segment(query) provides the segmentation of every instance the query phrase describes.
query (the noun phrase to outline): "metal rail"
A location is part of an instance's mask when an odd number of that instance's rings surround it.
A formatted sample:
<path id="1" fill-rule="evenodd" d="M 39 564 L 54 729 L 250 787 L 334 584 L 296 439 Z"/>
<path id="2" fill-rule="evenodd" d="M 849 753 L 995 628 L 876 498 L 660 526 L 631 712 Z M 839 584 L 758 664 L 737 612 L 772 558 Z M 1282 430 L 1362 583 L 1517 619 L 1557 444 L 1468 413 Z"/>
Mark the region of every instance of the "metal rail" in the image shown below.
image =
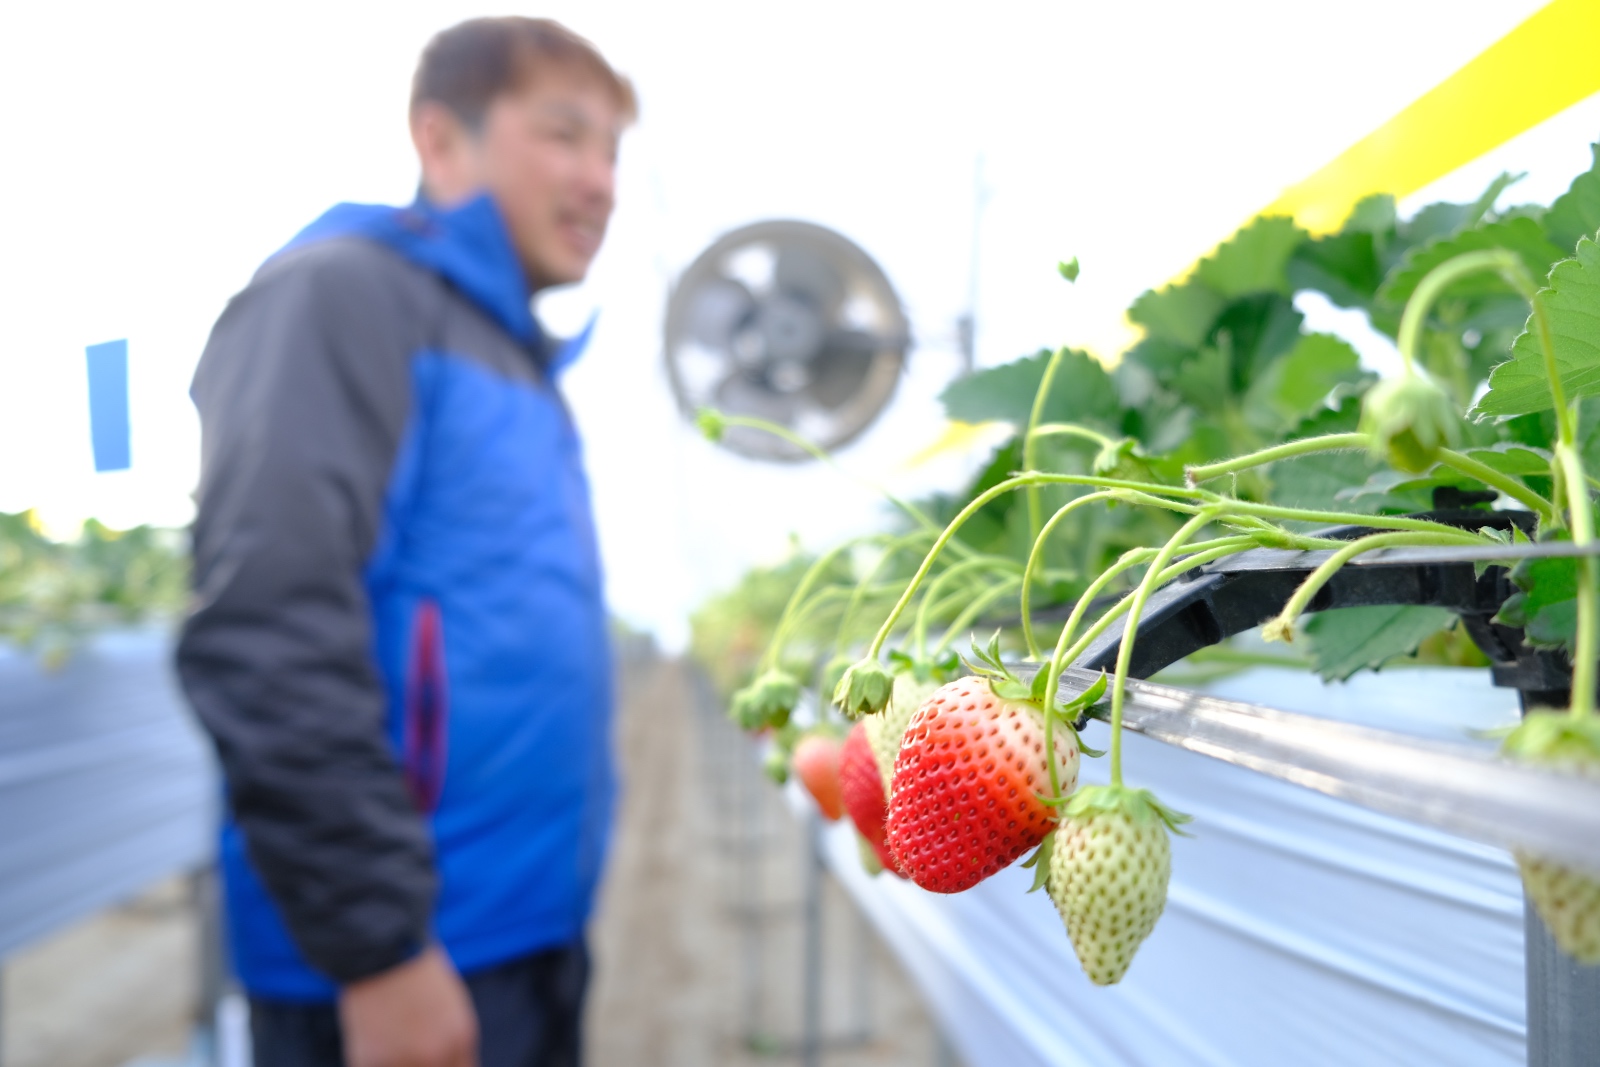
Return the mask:
<path id="1" fill-rule="evenodd" d="M 1507 850 L 1532 852 L 1600 873 L 1600 780 L 1560 774 L 1507 760 L 1469 746 L 1423 739 L 1201 694 L 1189 690 L 1137 680 L 1128 681 L 1124 726 L 1146 736 L 1366 807 Z M 1064 673 L 1059 691 L 1063 699 L 1077 697 L 1100 677 L 1098 671 L 1071 669 Z"/>

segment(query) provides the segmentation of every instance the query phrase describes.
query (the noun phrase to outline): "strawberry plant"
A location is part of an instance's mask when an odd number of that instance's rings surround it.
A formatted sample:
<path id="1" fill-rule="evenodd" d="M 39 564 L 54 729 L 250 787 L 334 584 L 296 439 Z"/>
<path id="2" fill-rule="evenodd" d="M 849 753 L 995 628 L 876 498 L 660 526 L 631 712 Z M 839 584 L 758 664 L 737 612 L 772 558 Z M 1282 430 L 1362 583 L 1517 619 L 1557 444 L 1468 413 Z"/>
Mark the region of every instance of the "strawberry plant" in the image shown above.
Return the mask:
<path id="1" fill-rule="evenodd" d="M 961 892 L 1032 851 L 1036 888 L 1046 888 L 1092 982 L 1119 982 L 1162 912 L 1170 869 L 1170 834 L 1186 820 L 1147 788 L 1125 782 L 1121 728 L 1135 640 L 1152 593 L 1202 564 L 1258 548 L 1317 550 L 1326 556 L 1261 631 L 1266 640 L 1309 642 L 1315 668 L 1333 678 L 1427 647 L 1445 662 L 1472 662 L 1439 609 L 1399 607 L 1330 612 L 1304 627 L 1300 619 L 1338 570 L 1369 551 L 1427 545 L 1487 550 L 1530 529 L 1534 538 L 1594 545 L 1594 470 L 1600 469 L 1600 243 L 1600 145 L 1596 166 L 1551 206 L 1494 207 L 1513 179 L 1502 176 L 1473 204 L 1435 204 L 1402 221 L 1384 196 L 1361 202 L 1338 233 L 1312 238 L 1283 218 L 1257 218 L 1177 283 L 1143 294 L 1128 314 L 1146 334 L 1113 368 L 1065 348 L 962 378 L 943 397 L 952 418 L 1008 421 L 1016 433 L 964 493 L 911 503 L 889 498 L 902 518 L 895 528 L 816 558 L 795 585 L 752 681 L 732 699 L 735 716 L 749 728 L 779 727 L 776 758 L 785 759 L 802 677 L 855 724 L 840 755 L 844 802 L 880 864 L 935 892 Z M 1497 618 L 1572 665 L 1570 706 L 1531 712 L 1505 742 L 1506 755 L 1570 773 L 1600 774 L 1600 728 L 1594 714 L 1600 643 L 1600 580 L 1592 554 L 1524 560 L 1509 575 L 1518 590 Z M 1538 857 L 1518 857 L 1530 897 L 1567 953 L 1600 961 L 1600 882 Z M 1307 288 L 1362 312 L 1398 345 L 1400 372 L 1379 381 L 1339 338 L 1306 332 L 1292 297 Z M 1066 705 L 1059 696 L 1062 674 L 1120 619 L 1113 674 Z M 1075 790 L 1082 745 L 1073 723 L 1090 711 L 1109 720 L 1109 785 Z M 996 619 L 1002 630 L 959 671 L 950 649 L 977 625 Z M 1518 509 L 1526 520 L 1506 534 L 1471 509 Z M 768 426 L 707 414 L 703 426 Z"/>
<path id="2" fill-rule="evenodd" d="M 124 531 L 113 530 L 93 519 L 87 521 L 75 542 L 61 542 L 45 537 L 32 513 L 0 514 L 0 638 L 38 653 L 47 664 L 58 665 L 86 635 L 99 628 L 177 615 L 187 598 L 187 563 L 178 532 L 143 526 Z"/>

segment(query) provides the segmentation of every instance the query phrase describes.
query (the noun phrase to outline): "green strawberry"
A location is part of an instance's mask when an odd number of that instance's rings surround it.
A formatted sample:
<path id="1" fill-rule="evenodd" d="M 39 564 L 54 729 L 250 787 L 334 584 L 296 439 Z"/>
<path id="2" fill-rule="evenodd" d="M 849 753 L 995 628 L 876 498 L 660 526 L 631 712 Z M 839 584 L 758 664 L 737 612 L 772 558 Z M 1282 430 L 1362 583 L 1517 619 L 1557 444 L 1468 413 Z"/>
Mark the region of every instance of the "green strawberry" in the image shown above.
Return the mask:
<path id="1" fill-rule="evenodd" d="M 1164 807 L 1148 791 L 1116 786 L 1093 786 L 1080 789 L 1069 801 L 1051 843 L 1046 888 L 1064 922 L 1081 965 L 1092 982 L 1101 985 L 1115 984 L 1125 975 L 1140 944 L 1148 937 L 1164 909 L 1170 872 L 1169 830 L 1187 818 Z"/>
<path id="2" fill-rule="evenodd" d="M 906 727 L 915 711 L 939 688 L 936 681 L 919 682 L 911 672 L 904 672 L 895 677 L 889 703 L 882 713 L 863 719 L 867 738 L 883 778 L 886 795 L 892 781 L 895 763 Z"/>
<path id="3" fill-rule="evenodd" d="M 1398 470 L 1421 474 L 1434 465 L 1442 448 L 1452 447 L 1459 442 L 1461 417 L 1452 400 L 1439 386 L 1419 374 L 1408 371 L 1398 376 L 1384 379 L 1371 388 L 1364 397 L 1360 425 L 1361 432 L 1371 435 L 1374 459 L 1386 460 Z"/>
<path id="4" fill-rule="evenodd" d="M 1600 964 L 1600 880 L 1552 861 L 1520 852 L 1516 856 L 1527 896 L 1561 950 L 1582 965 Z M 1563 772 L 1600 777 L 1600 721 L 1591 716 L 1575 719 L 1565 713 L 1530 713 L 1504 741 L 1505 754 Z"/>

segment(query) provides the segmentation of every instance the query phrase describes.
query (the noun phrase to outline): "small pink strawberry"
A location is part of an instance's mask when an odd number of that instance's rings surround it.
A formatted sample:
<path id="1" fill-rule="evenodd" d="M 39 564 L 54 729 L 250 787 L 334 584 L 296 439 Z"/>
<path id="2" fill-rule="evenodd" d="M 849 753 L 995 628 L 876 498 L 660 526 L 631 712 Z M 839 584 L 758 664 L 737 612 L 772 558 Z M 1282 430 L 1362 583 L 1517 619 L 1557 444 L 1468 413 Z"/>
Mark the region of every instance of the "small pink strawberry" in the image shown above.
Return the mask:
<path id="1" fill-rule="evenodd" d="M 794 751 L 792 762 L 794 772 L 815 801 L 824 817 L 830 821 L 836 821 L 845 813 L 840 773 L 841 743 L 833 737 L 813 732 L 800 741 Z"/>

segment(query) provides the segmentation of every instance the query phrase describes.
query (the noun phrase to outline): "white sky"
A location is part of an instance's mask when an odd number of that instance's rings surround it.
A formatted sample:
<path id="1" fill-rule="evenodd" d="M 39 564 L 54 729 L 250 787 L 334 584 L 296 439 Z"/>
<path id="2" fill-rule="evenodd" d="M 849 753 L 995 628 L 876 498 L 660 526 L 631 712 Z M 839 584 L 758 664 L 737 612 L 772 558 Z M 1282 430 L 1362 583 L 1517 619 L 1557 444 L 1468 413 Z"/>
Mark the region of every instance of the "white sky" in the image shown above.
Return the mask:
<path id="1" fill-rule="evenodd" d="M 624 145 L 618 216 L 588 284 L 548 300 L 543 314 L 559 332 L 601 309 L 594 345 L 567 385 L 586 436 L 613 606 L 676 645 L 687 609 L 752 563 L 781 557 L 792 533 L 814 546 L 872 525 L 880 512 L 869 497 L 821 469 L 753 464 L 712 448 L 680 423 L 661 370 L 660 323 L 669 279 L 721 232 L 764 217 L 804 217 L 847 233 L 880 261 L 906 304 L 920 343 L 893 407 L 843 461 L 906 492 L 952 484 L 969 459 L 909 470 L 904 462 L 940 433 L 936 395 L 954 371 L 953 324 L 967 301 L 976 158 L 983 154 L 990 197 L 980 230 L 979 364 L 1066 342 L 1113 354 L 1123 338 L 1122 312 L 1140 290 L 1173 275 L 1294 181 L 1309 174 L 1537 9 L 1539 0 L 1342 0 L 1338 3 L 1194 2 L 880 3 L 558 2 L 520 12 L 555 16 L 593 39 L 639 87 L 643 120 Z M 0 193 L 11 212 L 0 247 L 0 511 L 37 506 L 60 531 L 93 514 L 114 525 L 187 522 L 197 466 L 197 423 L 185 390 L 212 320 L 265 256 L 334 201 L 408 201 L 416 176 L 403 117 L 414 56 L 432 32 L 464 17 L 507 10 L 468 3 L 323 2 L 11 4 L 0 15 L 0 91 L 8 139 Z M 1500 168 L 1532 172 L 1507 199 L 1548 200 L 1588 163 L 1587 143 L 1600 134 L 1600 100 L 1591 99 L 1413 198 L 1473 197 Z M 93 474 L 87 425 L 83 347 L 120 336 L 131 340 L 134 469 Z M 1079 284 L 1067 287 L 1053 266 L 1073 254 L 1084 264 Z M 1312 306 L 1314 324 L 1338 325 L 1338 316 Z"/>

